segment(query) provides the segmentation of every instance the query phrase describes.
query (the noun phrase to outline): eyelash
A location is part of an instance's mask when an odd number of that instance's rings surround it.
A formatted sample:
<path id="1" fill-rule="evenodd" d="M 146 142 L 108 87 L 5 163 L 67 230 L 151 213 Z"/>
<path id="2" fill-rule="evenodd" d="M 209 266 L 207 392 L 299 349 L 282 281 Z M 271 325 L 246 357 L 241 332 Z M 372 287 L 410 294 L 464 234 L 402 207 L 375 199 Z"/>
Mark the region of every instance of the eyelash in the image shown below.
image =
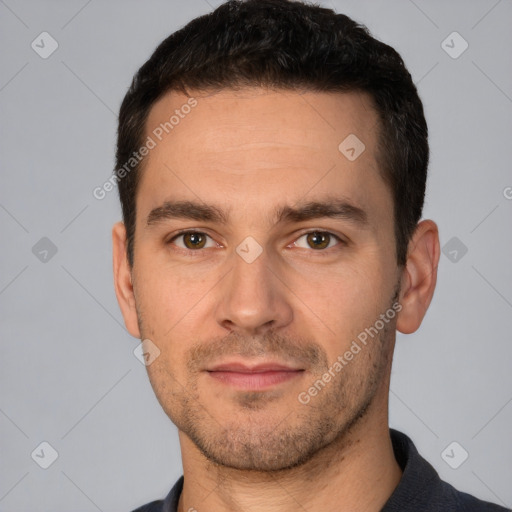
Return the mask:
<path id="1" fill-rule="evenodd" d="M 295 243 L 303 237 L 313 233 L 324 234 L 328 235 L 336 240 L 339 243 L 333 247 L 329 247 L 321 250 L 310 249 L 319 255 L 323 256 L 327 256 L 330 254 L 329 249 L 333 249 L 339 245 L 346 246 L 348 243 L 333 233 L 317 229 L 313 229 L 303 233 L 291 243 Z M 211 236 L 204 232 L 196 230 L 182 230 L 174 235 L 173 237 L 166 242 L 166 245 L 172 245 L 172 242 L 181 236 L 195 233 L 207 236 L 208 237 L 213 240 Z M 174 250 L 176 250 L 187 256 L 192 257 L 200 256 L 203 251 L 200 249 L 185 249 L 178 247 Z"/>

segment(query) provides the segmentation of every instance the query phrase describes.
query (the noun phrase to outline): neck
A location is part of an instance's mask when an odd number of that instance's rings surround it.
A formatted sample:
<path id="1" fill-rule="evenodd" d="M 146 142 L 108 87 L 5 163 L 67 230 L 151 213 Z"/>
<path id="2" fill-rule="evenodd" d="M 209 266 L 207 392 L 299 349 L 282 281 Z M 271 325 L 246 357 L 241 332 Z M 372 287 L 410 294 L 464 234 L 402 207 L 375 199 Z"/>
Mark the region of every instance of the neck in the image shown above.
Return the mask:
<path id="1" fill-rule="evenodd" d="M 394 456 L 388 425 L 387 410 L 387 401 L 380 411 L 372 410 L 379 401 L 375 400 L 365 415 L 348 432 L 320 451 L 306 463 L 298 467 L 276 472 L 243 471 L 213 464 L 204 457 L 186 435 L 180 432 L 180 437 L 184 474 L 184 484 L 179 504 L 178 512 L 207 510 L 211 512 L 244 511 L 249 510 L 256 512 L 294 512 L 301 507 L 307 510 L 366 512 L 379 512 L 399 483 L 402 472 Z"/>

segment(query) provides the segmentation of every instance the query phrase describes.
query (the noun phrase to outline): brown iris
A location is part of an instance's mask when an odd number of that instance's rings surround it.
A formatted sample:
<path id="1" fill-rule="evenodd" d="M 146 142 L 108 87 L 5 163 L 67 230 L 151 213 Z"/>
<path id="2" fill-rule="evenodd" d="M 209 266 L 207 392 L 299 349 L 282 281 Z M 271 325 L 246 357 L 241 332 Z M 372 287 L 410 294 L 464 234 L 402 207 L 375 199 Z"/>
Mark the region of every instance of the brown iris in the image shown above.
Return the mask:
<path id="1" fill-rule="evenodd" d="M 307 234 L 307 243 L 314 249 L 322 249 L 326 248 L 329 244 L 330 240 L 330 235 L 326 233 L 318 232 L 312 232 Z"/>
<path id="2" fill-rule="evenodd" d="M 192 232 L 188 233 L 182 234 L 185 246 L 189 249 L 199 249 L 203 248 L 206 242 L 206 237 L 204 234 L 196 232 Z"/>

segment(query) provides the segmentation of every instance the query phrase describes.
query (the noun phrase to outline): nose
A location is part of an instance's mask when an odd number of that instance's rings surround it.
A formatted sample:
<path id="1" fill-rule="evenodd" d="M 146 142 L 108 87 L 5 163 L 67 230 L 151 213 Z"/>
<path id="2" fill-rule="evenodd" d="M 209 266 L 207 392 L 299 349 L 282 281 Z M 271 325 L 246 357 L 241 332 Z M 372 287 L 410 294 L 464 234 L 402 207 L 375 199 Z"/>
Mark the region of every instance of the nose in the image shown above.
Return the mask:
<path id="1" fill-rule="evenodd" d="M 220 296 L 216 310 L 216 320 L 224 328 L 230 331 L 236 331 L 240 334 L 246 335 L 261 335 L 271 329 L 275 330 L 286 326 L 292 321 L 293 313 L 286 287 L 275 264 L 273 265 L 267 253 L 263 251 L 254 261 L 248 262 L 235 251 L 232 256 L 233 264 L 232 269 L 222 281 L 218 291 Z"/>

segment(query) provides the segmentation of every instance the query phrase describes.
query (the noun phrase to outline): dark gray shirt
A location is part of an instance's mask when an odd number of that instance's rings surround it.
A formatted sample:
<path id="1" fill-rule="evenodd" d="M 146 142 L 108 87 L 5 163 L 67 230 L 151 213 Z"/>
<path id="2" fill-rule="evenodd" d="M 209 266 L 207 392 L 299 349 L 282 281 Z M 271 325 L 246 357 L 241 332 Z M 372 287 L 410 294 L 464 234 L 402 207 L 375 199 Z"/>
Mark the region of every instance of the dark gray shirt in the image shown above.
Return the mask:
<path id="1" fill-rule="evenodd" d="M 510 510 L 494 504 L 480 500 L 466 493 L 460 492 L 449 484 L 441 480 L 437 472 L 424 458 L 420 456 L 412 440 L 404 434 L 391 428 L 390 433 L 395 457 L 403 472 L 400 482 L 380 512 L 510 512 Z M 138 508 L 133 512 L 177 512 L 178 501 L 183 487 L 183 475 L 176 483 L 164 500 L 158 500 Z"/>

